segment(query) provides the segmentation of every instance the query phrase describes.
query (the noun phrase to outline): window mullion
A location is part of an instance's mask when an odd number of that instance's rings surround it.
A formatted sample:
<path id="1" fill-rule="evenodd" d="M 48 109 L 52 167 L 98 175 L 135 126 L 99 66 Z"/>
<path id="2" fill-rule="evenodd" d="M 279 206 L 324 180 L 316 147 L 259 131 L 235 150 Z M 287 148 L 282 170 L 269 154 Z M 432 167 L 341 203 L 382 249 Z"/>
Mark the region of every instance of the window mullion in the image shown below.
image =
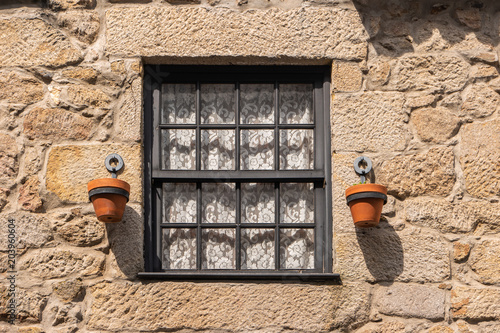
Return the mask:
<path id="1" fill-rule="evenodd" d="M 275 185 L 275 269 L 278 270 L 280 269 L 280 230 L 279 226 L 280 212 L 280 204 L 279 200 L 280 194 L 280 183 L 276 182 Z M 279 118 L 280 120 L 279 111 L 279 86 L 277 81 L 275 81 L 274 92 L 274 97 L 275 118 L 274 122 L 275 128 L 274 127 L 275 149 L 275 161 L 274 159 L 275 166 L 275 170 L 279 171 L 280 167 L 279 162 L 279 150 L 280 146 L 279 135 Z"/>
<path id="2" fill-rule="evenodd" d="M 196 183 L 197 191 L 197 202 L 196 206 L 197 210 L 196 218 L 197 226 L 196 248 L 197 252 L 196 261 L 196 266 L 197 270 L 201 270 L 202 268 L 202 230 L 201 226 L 202 220 L 202 183 L 198 182 Z"/>

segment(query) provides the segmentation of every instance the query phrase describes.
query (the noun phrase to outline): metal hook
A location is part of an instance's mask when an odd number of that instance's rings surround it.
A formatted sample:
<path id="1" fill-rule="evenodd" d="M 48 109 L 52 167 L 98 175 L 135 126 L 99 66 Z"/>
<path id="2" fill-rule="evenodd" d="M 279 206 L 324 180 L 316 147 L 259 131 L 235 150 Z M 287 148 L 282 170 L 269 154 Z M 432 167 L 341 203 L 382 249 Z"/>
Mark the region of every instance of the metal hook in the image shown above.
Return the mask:
<path id="1" fill-rule="evenodd" d="M 112 174 L 112 178 L 117 178 L 117 174 L 116 173 L 121 170 L 124 166 L 124 162 L 122 158 L 119 154 L 114 153 L 109 155 L 108 155 L 105 160 L 105 165 L 108 171 Z M 114 168 L 111 164 L 112 161 L 116 161 L 117 164 Z"/>
<path id="2" fill-rule="evenodd" d="M 361 183 L 365 183 L 366 179 L 366 175 L 370 172 L 372 168 L 372 164 L 371 160 L 367 157 L 363 156 L 359 156 L 361 157 L 356 158 L 354 162 L 354 167 L 355 171 L 360 177 L 360 179 Z M 361 169 L 359 165 L 363 160 L 367 164 L 366 168 L 362 169 Z"/>

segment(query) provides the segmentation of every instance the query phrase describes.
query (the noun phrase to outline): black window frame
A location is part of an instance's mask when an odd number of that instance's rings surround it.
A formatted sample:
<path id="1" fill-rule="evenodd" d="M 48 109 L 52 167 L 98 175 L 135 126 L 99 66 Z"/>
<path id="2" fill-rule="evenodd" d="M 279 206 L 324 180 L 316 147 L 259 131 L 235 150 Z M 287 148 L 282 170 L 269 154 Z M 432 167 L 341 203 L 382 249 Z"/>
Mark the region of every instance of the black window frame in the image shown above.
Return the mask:
<path id="1" fill-rule="evenodd" d="M 139 273 L 140 278 L 191 280 L 195 279 L 258 280 L 275 280 L 292 279 L 306 281 L 336 280 L 340 275 L 332 273 L 333 258 L 332 247 L 332 232 L 330 124 L 330 66 L 229 66 L 145 65 L 144 82 L 144 169 L 145 239 L 144 248 L 145 272 Z M 162 271 L 160 254 L 161 249 L 159 193 L 164 182 L 229 182 L 310 183 L 314 183 L 315 199 L 315 268 L 311 270 L 173 270 Z M 272 125 L 278 137 L 278 128 L 314 128 L 314 170 L 281 170 L 277 171 L 247 170 L 231 171 L 208 170 L 204 171 L 186 170 L 161 170 L 160 161 L 160 130 L 169 126 L 160 125 L 161 111 L 161 88 L 164 83 L 196 83 L 199 91 L 199 81 L 214 83 L 222 82 L 267 83 L 274 82 L 276 95 L 278 83 L 313 83 L 314 101 L 314 125 Z M 235 128 L 237 138 L 239 129 L 246 127 L 239 124 L 237 115 L 234 124 L 219 126 L 222 128 Z M 275 113 L 279 114 L 278 101 L 275 101 Z M 251 124 L 250 128 L 268 128 L 264 125 L 255 126 Z M 275 260 L 278 269 L 279 255 Z M 239 161 L 239 156 L 235 152 L 235 159 Z M 279 220 L 275 220 L 277 232 Z M 199 131 L 201 125 L 194 126 Z M 210 124 L 210 128 L 219 127 Z M 209 227 L 218 227 L 211 223 Z M 275 162 L 280 158 L 275 155 Z M 292 227 L 300 227 L 299 223 Z M 274 236 L 279 237 L 279 231 Z M 279 248 L 279 238 L 276 242 Z M 201 255 L 199 248 L 197 256 Z M 199 222 L 197 228 L 201 228 Z M 279 141 L 274 144 L 279 145 Z"/>

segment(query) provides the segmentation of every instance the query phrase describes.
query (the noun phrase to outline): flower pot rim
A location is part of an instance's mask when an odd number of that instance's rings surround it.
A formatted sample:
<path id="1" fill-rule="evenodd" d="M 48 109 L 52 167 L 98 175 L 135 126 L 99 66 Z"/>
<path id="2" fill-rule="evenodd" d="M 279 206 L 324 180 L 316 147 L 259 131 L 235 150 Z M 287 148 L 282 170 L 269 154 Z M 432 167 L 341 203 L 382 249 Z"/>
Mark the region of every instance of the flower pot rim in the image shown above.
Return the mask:
<path id="1" fill-rule="evenodd" d="M 379 184 L 374 184 L 370 183 L 368 184 L 359 184 L 348 187 L 345 192 L 345 196 L 347 197 L 353 194 L 355 194 L 365 192 L 378 192 L 387 195 L 387 187 L 383 185 Z"/>
<path id="2" fill-rule="evenodd" d="M 90 181 L 87 185 L 87 189 L 89 193 L 92 189 L 108 187 L 114 188 L 118 188 L 124 190 L 129 193 L 130 193 L 130 185 L 125 181 L 115 178 L 101 178 Z"/>

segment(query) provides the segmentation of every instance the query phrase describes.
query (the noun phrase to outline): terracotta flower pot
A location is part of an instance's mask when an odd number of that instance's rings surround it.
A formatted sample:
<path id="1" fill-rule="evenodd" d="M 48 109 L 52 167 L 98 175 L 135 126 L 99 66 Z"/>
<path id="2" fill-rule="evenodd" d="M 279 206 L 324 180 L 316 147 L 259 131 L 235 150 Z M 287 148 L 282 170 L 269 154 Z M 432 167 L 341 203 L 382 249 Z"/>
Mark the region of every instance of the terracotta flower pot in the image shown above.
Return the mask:
<path id="1" fill-rule="evenodd" d="M 97 217 L 99 221 L 111 223 L 121 221 L 126 204 L 129 200 L 130 186 L 127 182 L 114 178 L 101 178 L 89 182 L 87 186 L 89 194 L 89 199 L 93 204 Z"/>
<path id="2" fill-rule="evenodd" d="M 347 204 L 349 205 L 355 226 L 362 228 L 367 228 L 377 226 L 379 222 L 383 206 L 387 201 L 387 189 L 385 186 L 377 184 L 360 184 L 349 187 L 345 192 Z"/>

